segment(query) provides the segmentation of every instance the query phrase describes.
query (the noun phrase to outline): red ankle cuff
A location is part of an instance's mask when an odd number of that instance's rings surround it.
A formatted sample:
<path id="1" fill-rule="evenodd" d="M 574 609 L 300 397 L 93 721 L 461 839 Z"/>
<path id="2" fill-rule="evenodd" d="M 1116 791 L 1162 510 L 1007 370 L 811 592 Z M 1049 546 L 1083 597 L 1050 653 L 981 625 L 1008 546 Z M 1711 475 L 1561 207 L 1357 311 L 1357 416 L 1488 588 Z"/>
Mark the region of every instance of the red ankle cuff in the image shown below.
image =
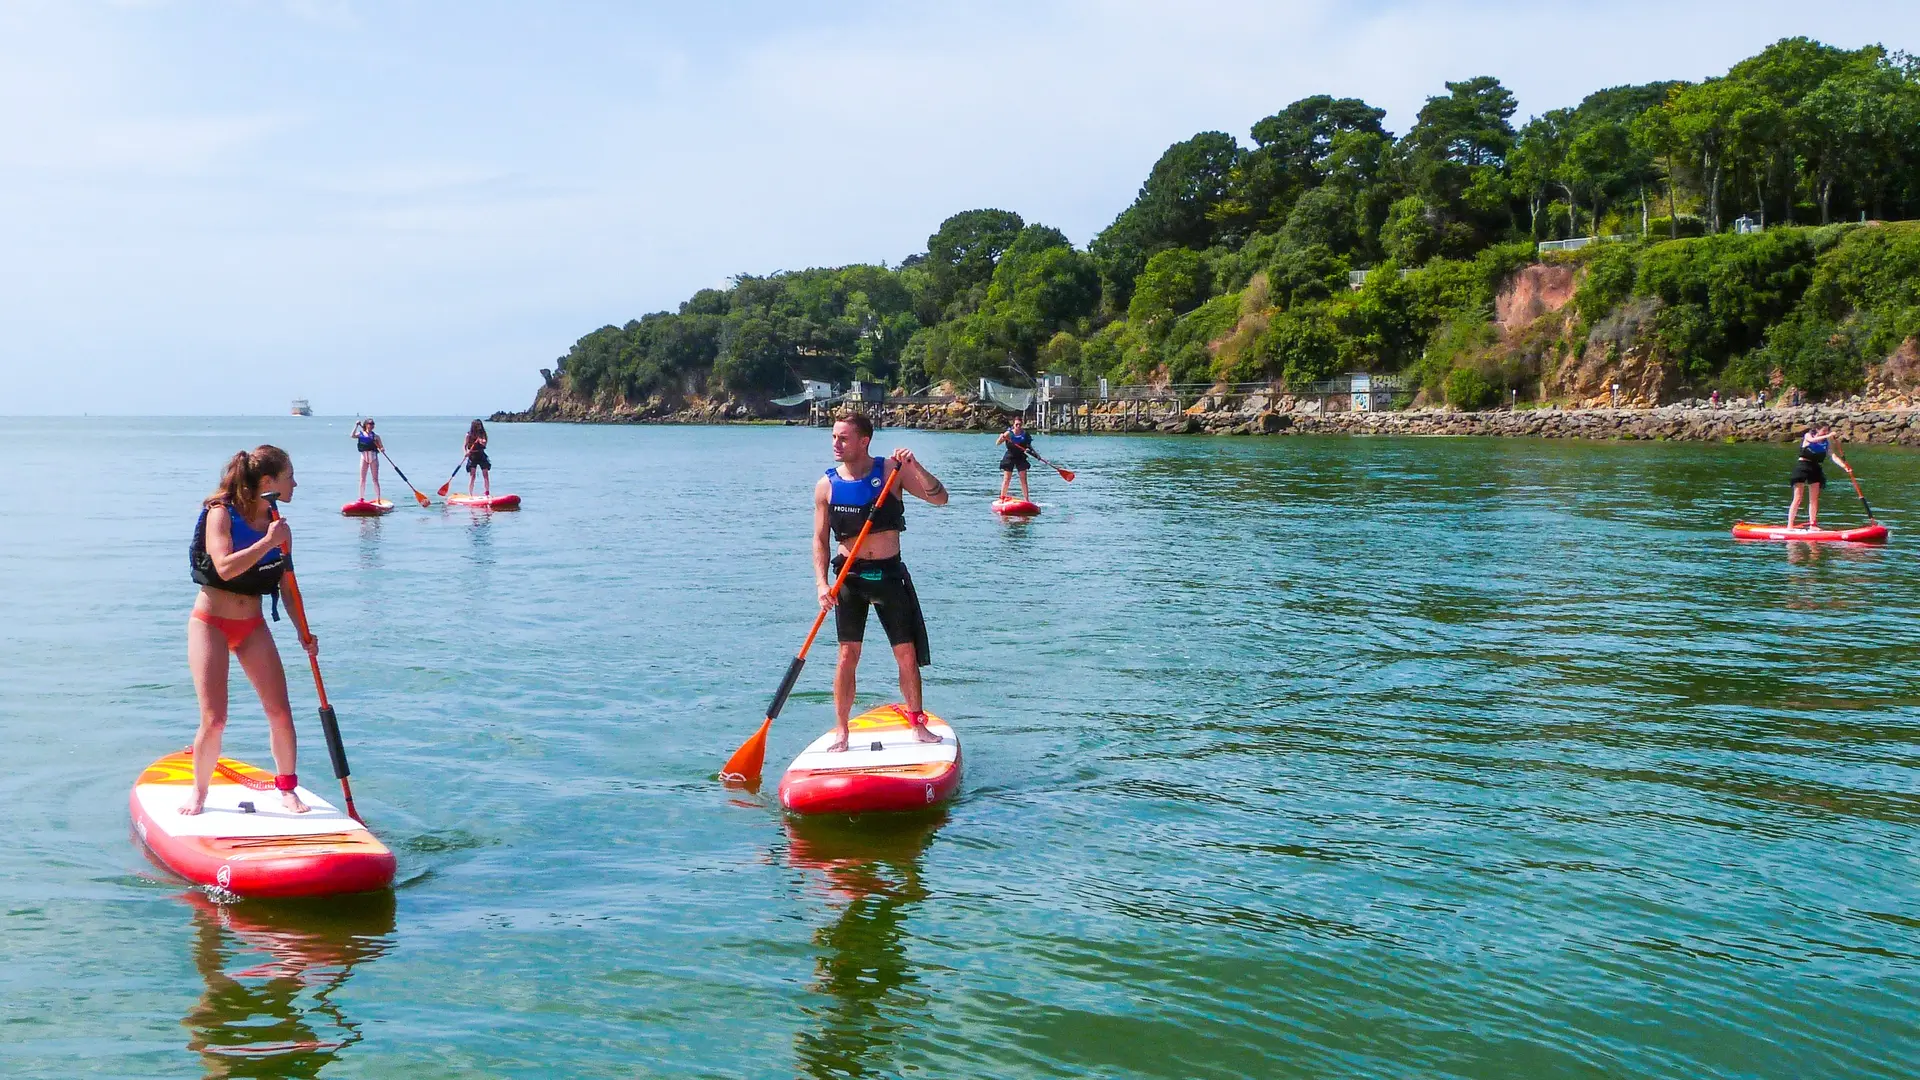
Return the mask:
<path id="1" fill-rule="evenodd" d="M 293 792 L 298 785 L 297 774 L 277 774 L 274 778 L 274 785 L 277 790 L 284 792 Z"/>

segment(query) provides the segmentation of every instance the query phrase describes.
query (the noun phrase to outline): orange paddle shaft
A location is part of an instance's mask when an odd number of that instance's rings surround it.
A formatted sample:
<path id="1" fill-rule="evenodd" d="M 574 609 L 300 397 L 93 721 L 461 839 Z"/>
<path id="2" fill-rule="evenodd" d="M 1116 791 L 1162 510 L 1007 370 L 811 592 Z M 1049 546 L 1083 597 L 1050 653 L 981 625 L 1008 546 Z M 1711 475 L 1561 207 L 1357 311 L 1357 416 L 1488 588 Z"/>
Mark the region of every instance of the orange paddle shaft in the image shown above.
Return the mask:
<path id="1" fill-rule="evenodd" d="M 720 775 L 722 782 L 754 784 L 758 782 L 763 772 L 766 738 L 772 722 L 781 712 L 803 669 L 806 657 L 859 554 L 872 527 L 875 514 L 889 496 L 904 470 L 897 464 L 883 486 L 864 525 L 849 548 L 847 557 L 809 631 L 776 692 L 760 728 L 729 758 Z"/>
<path id="2" fill-rule="evenodd" d="M 1850 480 L 1856 491 L 1857 495 L 1866 511 L 1869 521 L 1875 521 L 1870 505 L 1865 498 L 1864 494 L 1852 470 L 1848 468 L 1846 470 Z"/>

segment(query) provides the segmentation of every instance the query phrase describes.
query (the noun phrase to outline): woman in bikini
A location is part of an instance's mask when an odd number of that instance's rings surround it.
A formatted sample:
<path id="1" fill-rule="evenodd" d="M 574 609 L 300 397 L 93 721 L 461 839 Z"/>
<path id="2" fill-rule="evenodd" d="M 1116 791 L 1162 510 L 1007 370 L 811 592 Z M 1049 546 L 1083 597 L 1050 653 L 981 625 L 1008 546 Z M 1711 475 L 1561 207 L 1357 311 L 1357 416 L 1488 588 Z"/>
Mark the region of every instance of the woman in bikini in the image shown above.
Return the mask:
<path id="1" fill-rule="evenodd" d="M 359 501 L 366 502 L 366 488 L 369 476 L 373 483 L 376 503 L 383 500 L 379 472 L 379 454 L 384 448 L 382 440 L 375 432 L 375 422 L 370 418 L 356 424 L 352 436 L 356 441 L 361 460 L 359 479 Z"/>
<path id="2" fill-rule="evenodd" d="M 191 577 L 200 586 L 188 625 L 189 660 L 200 708 L 200 723 L 192 747 L 195 776 L 194 797 L 180 812 L 191 815 L 201 813 L 219 757 L 228 711 L 229 652 L 236 658 L 258 694 L 268 720 L 276 786 L 288 811 L 303 813 L 308 809 L 296 795 L 296 737 L 282 661 L 262 613 L 262 597 L 272 595 L 277 620 L 279 583 L 287 567 L 291 532 L 270 503 L 274 499 L 291 499 L 296 483 L 288 454 L 275 446 L 264 445 L 236 454 L 227 465 L 218 489 L 206 499 L 190 547 Z M 317 640 L 304 642 L 309 653 L 317 653 Z"/>

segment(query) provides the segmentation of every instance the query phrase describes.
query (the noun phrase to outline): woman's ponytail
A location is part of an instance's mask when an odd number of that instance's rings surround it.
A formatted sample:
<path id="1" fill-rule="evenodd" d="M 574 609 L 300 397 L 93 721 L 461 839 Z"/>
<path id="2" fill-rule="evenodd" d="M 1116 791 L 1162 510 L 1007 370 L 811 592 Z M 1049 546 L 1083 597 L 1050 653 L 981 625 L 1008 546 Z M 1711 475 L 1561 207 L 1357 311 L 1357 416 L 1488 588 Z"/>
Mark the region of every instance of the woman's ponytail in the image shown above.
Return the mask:
<path id="1" fill-rule="evenodd" d="M 280 475 L 290 468 L 290 458 L 283 449 L 264 443 L 251 451 L 239 451 L 228 461 L 217 488 L 202 504 L 209 508 L 224 504 L 230 505 L 245 518 L 253 518 L 257 512 L 262 482 L 267 478 Z"/>

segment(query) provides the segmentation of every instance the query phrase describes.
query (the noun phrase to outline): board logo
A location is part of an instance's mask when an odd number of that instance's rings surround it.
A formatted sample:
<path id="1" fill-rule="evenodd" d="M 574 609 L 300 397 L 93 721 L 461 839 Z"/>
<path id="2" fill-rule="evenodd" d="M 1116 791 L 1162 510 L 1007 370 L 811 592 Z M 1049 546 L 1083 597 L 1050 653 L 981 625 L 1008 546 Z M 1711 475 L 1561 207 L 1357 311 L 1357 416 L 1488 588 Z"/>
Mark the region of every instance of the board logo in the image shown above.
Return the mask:
<path id="1" fill-rule="evenodd" d="M 224 864 L 219 867 L 216 876 L 216 883 L 220 888 L 225 889 L 230 886 L 231 878 L 231 870 L 229 865 Z"/>
<path id="2" fill-rule="evenodd" d="M 930 783 L 925 786 L 925 800 L 929 803 L 933 802 L 935 797 L 934 788 Z"/>

